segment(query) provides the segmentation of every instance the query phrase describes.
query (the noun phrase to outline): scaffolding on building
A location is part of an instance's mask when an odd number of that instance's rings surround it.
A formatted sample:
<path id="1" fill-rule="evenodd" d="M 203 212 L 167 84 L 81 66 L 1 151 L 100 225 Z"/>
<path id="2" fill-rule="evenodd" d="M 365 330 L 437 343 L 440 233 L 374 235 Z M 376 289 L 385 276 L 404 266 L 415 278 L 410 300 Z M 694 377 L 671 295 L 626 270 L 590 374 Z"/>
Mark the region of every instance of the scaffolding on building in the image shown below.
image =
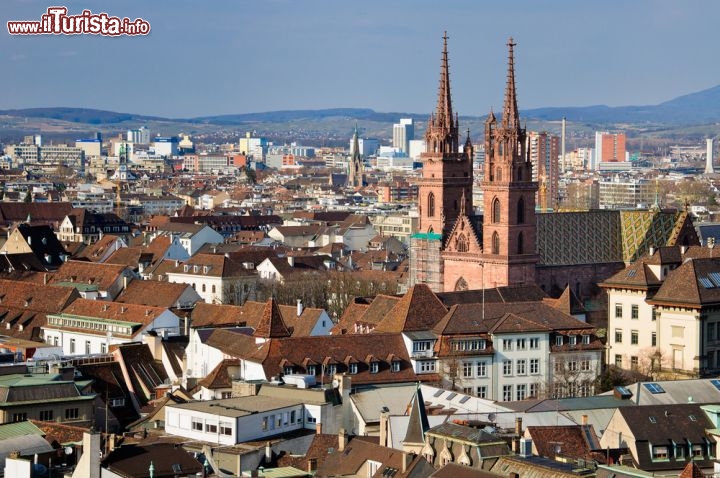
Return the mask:
<path id="1" fill-rule="evenodd" d="M 442 239 L 441 234 L 429 232 L 430 233 L 419 233 L 413 234 L 410 238 L 410 288 L 416 284 L 427 284 L 433 292 L 443 292 L 443 264 L 441 259 Z"/>

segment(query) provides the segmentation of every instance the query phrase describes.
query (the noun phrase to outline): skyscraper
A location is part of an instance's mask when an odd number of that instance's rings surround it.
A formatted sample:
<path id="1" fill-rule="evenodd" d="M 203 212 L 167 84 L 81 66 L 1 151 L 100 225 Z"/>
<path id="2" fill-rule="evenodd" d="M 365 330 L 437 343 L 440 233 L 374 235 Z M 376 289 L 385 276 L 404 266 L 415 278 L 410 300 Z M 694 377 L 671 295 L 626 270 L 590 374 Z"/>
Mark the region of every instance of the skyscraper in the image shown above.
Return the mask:
<path id="1" fill-rule="evenodd" d="M 393 147 L 398 148 L 402 151 L 407 154 L 409 153 L 409 142 L 414 139 L 414 124 L 413 119 L 409 118 L 400 119 L 400 123 L 393 125 Z"/>
<path id="2" fill-rule="evenodd" d="M 626 159 L 626 138 L 624 133 L 595 132 L 595 154 L 594 169 L 600 169 L 600 162 L 624 162 Z"/>
<path id="3" fill-rule="evenodd" d="M 533 180 L 538 182 L 539 189 L 536 201 L 541 211 L 546 211 L 555 208 L 558 196 L 559 171 L 558 164 L 560 138 L 545 132 L 528 132 L 527 136 L 528 150 L 530 160 L 533 166 Z"/>

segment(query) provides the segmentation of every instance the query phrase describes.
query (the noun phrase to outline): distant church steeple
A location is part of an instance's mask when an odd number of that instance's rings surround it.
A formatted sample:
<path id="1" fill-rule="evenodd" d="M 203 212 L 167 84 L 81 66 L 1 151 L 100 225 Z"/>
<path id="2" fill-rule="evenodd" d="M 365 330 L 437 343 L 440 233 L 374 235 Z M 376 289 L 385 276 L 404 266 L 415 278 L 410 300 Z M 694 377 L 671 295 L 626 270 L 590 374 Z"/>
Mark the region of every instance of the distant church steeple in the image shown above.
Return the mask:
<path id="1" fill-rule="evenodd" d="M 356 122 L 353 138 L 352 147 L 352 155 L 349 163 L 348 186 L 355 188 L 362 187 L 363 181 L 362 182 L 363 170 L 363 164 L 360 152 L 359 143 L 359 136 Z"/>

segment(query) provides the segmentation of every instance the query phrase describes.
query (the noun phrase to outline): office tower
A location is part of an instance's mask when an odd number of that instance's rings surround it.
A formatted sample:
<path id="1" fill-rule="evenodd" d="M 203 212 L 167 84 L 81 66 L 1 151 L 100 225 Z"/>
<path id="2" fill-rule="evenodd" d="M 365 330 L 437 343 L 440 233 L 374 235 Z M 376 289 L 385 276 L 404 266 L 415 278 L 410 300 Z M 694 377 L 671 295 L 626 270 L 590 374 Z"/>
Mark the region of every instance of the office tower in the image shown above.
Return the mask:
<path id="1" fill-rule="evenodd" d="M 410 118 L 400 119 L 400 123 L 393 125 L 393 147 L 398 148 L 405 153 L 409 153 L 409 142 L 414 139 L 414 124 L 413 119 Z"/>

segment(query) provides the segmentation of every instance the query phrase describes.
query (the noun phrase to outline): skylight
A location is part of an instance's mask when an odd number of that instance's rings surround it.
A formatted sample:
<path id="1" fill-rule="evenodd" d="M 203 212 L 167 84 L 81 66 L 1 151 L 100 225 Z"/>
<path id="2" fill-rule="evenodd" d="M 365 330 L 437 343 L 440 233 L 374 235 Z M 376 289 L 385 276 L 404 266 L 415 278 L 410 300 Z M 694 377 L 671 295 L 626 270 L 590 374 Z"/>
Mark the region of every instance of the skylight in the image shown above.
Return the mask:
<path id="1" fill-rule="evenodd" d="M 655 383 L 646 383 L 642 385 L 644 385 L 646 389 L 652 393 L 652 394 L 656 394 L 665 393 L 665 391 L 659 384 Z"/>
<path id="2" fill-rule="evenodd" d="M 444 392 L 444 390 L 439 390 L 435 392 L 433 396 L 436 398 L 443 394 Z"/>
<path id="3" fill-rule="evenodd" d="M 632 269 L 628 271 L 626 276 L 627 278 L 631 278 L 635 277 L 637 271 L 636 269 Z"/>
<path id="4" fill-rule="evenodd" d="M 456 395 L 457 397 L 457 393 L 453 392 L 451 392 L 446 398 L 448 400 L 452 400 Z"/>
<path id="5" fill-rule="evenodd" d="M 711 289 L 716 287 L 710 279 L 706 277 L 699 277 L 698 279 L 703 288 L 707 289 Z"/>
<path id="6" fill-rule="evenodd" d="M 708 274 L 709 278 L 716 287 L 720 287 L 720 272 L 712 272 Z"/>
<path id="7" fill-rule="evenodd" d="M 466 402 L 470 399 L 470 396 L 465 396 L 459 400 L 459 403 L 462 404 Z"/>
<path id="8" fill-rule="evenodd" d="M 720 380 L 718 379 L 713 379 L 709 382 L 713 385 L 720 391 Z"/>

